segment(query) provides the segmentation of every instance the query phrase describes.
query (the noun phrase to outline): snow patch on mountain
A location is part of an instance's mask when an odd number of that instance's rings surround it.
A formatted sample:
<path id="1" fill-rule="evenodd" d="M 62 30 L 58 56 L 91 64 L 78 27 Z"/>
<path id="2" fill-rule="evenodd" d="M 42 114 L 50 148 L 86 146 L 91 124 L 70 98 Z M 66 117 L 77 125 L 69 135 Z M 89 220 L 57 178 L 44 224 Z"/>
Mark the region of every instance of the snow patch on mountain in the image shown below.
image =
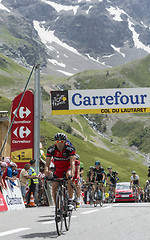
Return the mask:
<path id="1" fill-rule="evenodd" d="M 115 51 L 119 53 L 124 57 L 125 57 L 125 54 L 120 51 L 120 48 L 118 48 L 111 44 L 111 46 Z"/>
<path id="2" fill-rule="evenodd" d="M 106 8 L 106 9 L 110 14 L 114 16 L 113 19 L 116 21 L 123 21 L 121 17 L 120 18 L 121 14 L 126 14 L 124 10 L 122 10 L 117 7 L 116 8 L 111 6 L 110 8 Z"/>
<path id="3" fill-rule="evenodd" d="M 51 50 L 51 48 L 50 44 L 53 42 L 54 42 L 61 46 L 78 55 L 81 55 L 77 50 L 72 47 L 71 47 L 65 43 L 64 43 L 61 41 L 54 35 L 55 31 L 50 31 L 50 29 L 48 29 L 46 30 L 43 25 L 43 24 L 37 21 L 33 21 L 34 28 L 36 29 L 40 37 L 42 42 L 46 45 L 47 48 Z"/>
<path id="4" fill-rule="evenodd" d="M 90 9 L 93 7 L 91 4 L 86 12 L 88 14 Z"/>
<path id="5" fill-rule="evenodd" d="M 89 59 L 102 65 L 108 67 L 113 67 L 111 66 L 107 66 L 105 62 L 101 62 L 100 63 L 99 58 L 95 59 L 92 57 L 87 53 L 88 54 L 85 54 Z"/>
<path id="6" fill-rule="evenodd" d="M 59 62 L 55 59 L 48 59 L 48 62 L 49 60 L 52 64 L 60 66 L 64 68 L 67 66 L 63 63 L 61 62 Z"/>
<path id="7" fill-rule="evenodd" d="M 61 70 L 57 70 L 57 71 L 62 73 L 67 76 L 72 76 L 74 74 Z"/>
<path id="8" fill-rule="evenodd" d="M 76 15 L 77 11 L 79 7 L 80 6 L 70 6 L 58 4 L 54 2 L 45 0 L 40 0 L 43 2 L 44 2 L 49 5 L 53 7 L 57 12 L 64 11 L 71 11 L 71 9 L 74 13 L 74 15 Z"/>
<path id="9" fill-rule="evenodd" d="M 10 12 L 10 10 L 4 6 L 1 2 L 3 1 L 1 0 L 0 1 L 0 10 L 7 10 L 5 11 Z"/>
<path id="10" fill-rule="evenodd" d="M 138 34 L 135 30 L 133 26 L 134 26 L 134 23 L 130 21 L 132 20 L 128 19 L 128 24 L 129 28 L 131 31 L 133 35 L 133 39 L 135 47 L 138 49 L 139 48 L 144 50 L 148 52 L 149 54 L 150 52 L 150 46 L 145 46 L 139 39 L 139 35 L 141 34 Z"/>

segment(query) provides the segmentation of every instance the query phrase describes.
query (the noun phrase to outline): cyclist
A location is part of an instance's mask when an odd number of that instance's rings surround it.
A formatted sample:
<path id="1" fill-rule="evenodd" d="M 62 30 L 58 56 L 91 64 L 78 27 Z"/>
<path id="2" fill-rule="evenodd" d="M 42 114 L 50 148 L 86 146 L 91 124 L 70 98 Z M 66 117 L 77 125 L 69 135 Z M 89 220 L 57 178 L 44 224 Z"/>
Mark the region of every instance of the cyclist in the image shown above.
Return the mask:
<path id="1" fill-rule="evenodd" d="M 112 167 L 110 166 L 106 169 L 108 169 L 107 178 L 107 185 L 109 183 L 109 179 L 112 174 Z"/>
<path id="2" fill-rule="evenodd" d="M 87 185 L 92 184 L 93 193 L 95 190 L 95 186 L 94 182 L 96 181 L 96 173 L 94 171 L 94 166 L 90 166 L 90 168 L 88 172 L 87 171 L 86 182 L 85 189 L 84 198 L 84 202 L 87 203 L 87 194 L 88 188 L 87 190 Z"/>
<path id="3" fill-rule="evenodd" d="M 94 170 L 95 169 L 94 166 L 90 166 L 90 168 L 88 172 L 87 173 L 86 182 L 89 183 L 94 183 L 96 180 L 96 174 Z"/>
<path id="4" fill-rule="evenodd" d="M 112 187 L 112 198 L 114 202 L 115 200 L 115 194 L 116 184 L 119 179 L 118 176 L 118 172 L 116 171 L 112 171 L 112 167 L 109 167 L 108 169 L 109 173 L 107 175 L 107 184 L 109 184 L 109 192 Z"/>
<path id="5" fill-rule="evenodd" d="M 77 198 L 77 204 L 76 202 L 78 208 L 80 205 L 80 196 L 81 192 L 80 177 L 80 173 L 79 175 L 80 171 L 80 166 L 79 155 L 77 154 L 74 156 L 76 157 L 75 162 L 75 174 L 73 178 L 75 183 L 76 192 Z"/>
<path id="6" fill-rule="evenodd" d="M 101 189 L 102 195 L 102 200 L 105 201 L 105 172 L 103 167 L 101 166 L 100 161 L 96 161 L 95 164 L 95 168 L 94 170 L 96 174 L 96 180 L 99 184 L 99 188 Z"/>
<path id="7" fill-rule="evenodd" d="M 54 178 L 63 178 L 65 174 L 68 179 L 68 185 L 67 185 L 69 197 L 69 204 L 68 204 L 70 212 L 73 208 L 73 204 L 72 200 L 73 194 L 73 189 L 72 187 L 70 177 L 71 179 L 73 175 L 74 177 L 75 168 L 74 164 L 75 154 L 75 148 L 67 143 L 66 144 L 67 138 L 66 134 L 62 133 L 58 133 L 54 135 L 55 144 L 49 147 L 47 151 L 46 163 L 45 168 L 45 175 L 48 176 L 51 174 L 50 167 L 51 161 L 53 158 L 53 164 L 54 162 L 55 169 L 53 174 Z M 54 181 L 52 184 L 52 193 L 55 204 L 56 204 L 56 193 L 59 183 Z"/>
<path id="8" fill-rule="evenodd" d="M 133 192 L 134 191 L 134 187 L 137 187 L 137 191 L 139 196 L 139 191 L 140 181 L 139 177 L 136 173 L 136 171 L 132 171 L 132 175 L 130 179 L 130 189 L 132 187 Z"/>

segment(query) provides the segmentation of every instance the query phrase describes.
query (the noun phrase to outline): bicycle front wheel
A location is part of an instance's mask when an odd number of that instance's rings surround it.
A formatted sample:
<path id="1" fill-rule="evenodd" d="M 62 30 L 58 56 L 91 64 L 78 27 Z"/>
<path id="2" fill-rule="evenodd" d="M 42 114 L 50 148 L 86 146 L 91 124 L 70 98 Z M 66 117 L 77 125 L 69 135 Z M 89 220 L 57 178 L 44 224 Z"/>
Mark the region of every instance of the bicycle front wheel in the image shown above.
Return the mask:
<path id="1" fill-rule="evenodd" d="M 68 200 L 65 196 L 64 203 L 65 201 L 64 212 L 64 217 L 65 227 L 67 231 L 70 229 L 70 225 L 71 219 L 72 211 L 69 211 L 68 208 Z"/>
<path id="2" fill-rule="evenodd" d="M 55 214 L 56 229 L 59 236 L 62 234 L 63 220 L 63 207 L 62 194 L 59 192 L 57 192 L 56 199 Z"/>

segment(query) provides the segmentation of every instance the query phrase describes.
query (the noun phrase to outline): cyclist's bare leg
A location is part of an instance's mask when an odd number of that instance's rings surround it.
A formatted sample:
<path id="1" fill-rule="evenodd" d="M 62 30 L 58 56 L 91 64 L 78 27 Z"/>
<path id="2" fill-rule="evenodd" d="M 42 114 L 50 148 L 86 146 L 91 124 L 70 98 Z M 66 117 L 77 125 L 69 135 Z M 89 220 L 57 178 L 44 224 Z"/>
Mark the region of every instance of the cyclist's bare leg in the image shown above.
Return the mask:
<path id="1" fill-rule="evenodd" d="M 53 182 L 52 185 L 52 193 L 54 201 L 55 205 L 56 203 L 56 194 L 59 184 L 58 182 Z"/>
<path id="2" fill-rule="evenodd" d="M 67 188 L 70 200 L 71 199 L 73 198 L 73 188 L 71 184 L 71 180 L 68 180 Z M 71 177 L 71 170 L 69 170 L 66 172 L 66 176 L 68 179 L 70 175 Z"/>
<path id="3" fill-rule="evenodd" d="M 115 187 L 113 187 L 112 190 L 112 196 L 114 199 L 115 193 Z"/>
<path id="4" fill-rule="evenodd" d="M 102 194 L 103 201 L 105 198 L 105 188 L 102 182 L 101 181 L 100 187 Z"/>
<path id="5" fill-rule="evenodd" d="M 81 191 L 81 187 L 79 183 L 78 183 L 75 185 L 76 189 L 77 198 L 80 198 Z"/>

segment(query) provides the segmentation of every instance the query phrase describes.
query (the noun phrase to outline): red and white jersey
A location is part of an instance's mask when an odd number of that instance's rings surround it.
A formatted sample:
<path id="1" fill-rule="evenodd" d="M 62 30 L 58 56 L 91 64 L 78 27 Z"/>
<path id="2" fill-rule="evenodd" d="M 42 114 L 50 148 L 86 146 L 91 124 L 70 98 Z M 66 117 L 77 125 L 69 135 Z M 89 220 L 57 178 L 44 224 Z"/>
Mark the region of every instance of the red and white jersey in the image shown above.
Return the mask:
<path id="1" fill-rule="evenodd" d="M 70 156 L 76 155 L 75 154 L 75 148 L 71 145 L 65 144 L 65 147 L 63 151 L 59 151 L 56 145 L 55 144 L 51 146 L 50 146 L 47 151 L 47 157 L 53 157 L 53 162 L 56 168 L 57 169 L 61 169 L 68 168 L 70 165 Z"/>

